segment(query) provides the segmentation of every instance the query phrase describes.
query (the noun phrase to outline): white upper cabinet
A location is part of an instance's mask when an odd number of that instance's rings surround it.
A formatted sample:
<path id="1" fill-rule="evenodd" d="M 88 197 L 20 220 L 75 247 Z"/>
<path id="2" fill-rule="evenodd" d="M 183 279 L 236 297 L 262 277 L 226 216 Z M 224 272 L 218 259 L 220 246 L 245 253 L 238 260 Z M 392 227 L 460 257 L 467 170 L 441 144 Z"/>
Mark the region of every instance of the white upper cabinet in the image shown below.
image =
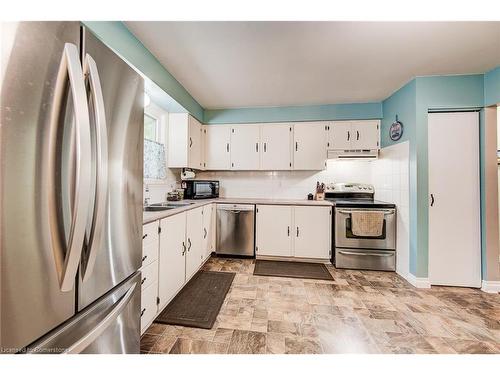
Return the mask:
<path id="1" fill-rule="evenodd" d="M 224 125 L 210 125 L 208 126 L 203 126 L 204 140 L 204 168 L 208 170 L 229 170 L 231 166 L 230 146 L 231 138 L 231 127 Z"/>
<path id="2" fill-rule="evenodd" d="M 265 124 L 261 126 L 261 170 L 288 170 L 292 169 L 292 142 L 293 128 L 291 124 Z"/>
<path id="3" fill-rule="evenodd" d="M 326 165 L 327 151 L 327 131 L 324 122 L 304 122 L 302 123 L 294 123 L 293 162 L 293 170 L 320 170 L 325 169 Z"/>
<path id="4" fill-rule="evenodd" d="M 371 150 L 379 148 L 379 140 L 380 136 L 379 127 L 379 120 L 371 120 L 369 121 L 355 121 L 352 123 L 353 141 L 353 148 L 357 150 Z"/>
<path id="5" fill-rule="evenodd" d="M 260 125 L 246 124 L 244 125 L 235 125 L 231 126 L 230 142 L 231 146 L 231 169 L 236 170 L 256 170 L 260 169 Z"/>
<path id="6" fill-rule="evenodd" d="M 169 113 L 168 136 L 168 145 L 167 149 L 168 155 L 168 167 L 173 168 L 184 168 L 203 169 L 202 151 L 203 147 L 202 128 L 201 123 L 187 113 Z"/>
<path id="7" fill-rule="evenodd" d="M 329 128 L 328 149 L 340 151 L 357 150 L 374 150 L 379 149 L 380 132 L 379 128 L 380 122 L 379 120 L 360 120 L 358 121 L 337 121 L 330 123 Z"/>
<path id="8" fill-rule="evenodd" d="M 340 150 L 346 150 L 351 148 L 352 133 L 350 121 L 341 121 L 335 122 L 329 124 L 329 138 L 328 142 L 329 146 L 329 149 Z"/>

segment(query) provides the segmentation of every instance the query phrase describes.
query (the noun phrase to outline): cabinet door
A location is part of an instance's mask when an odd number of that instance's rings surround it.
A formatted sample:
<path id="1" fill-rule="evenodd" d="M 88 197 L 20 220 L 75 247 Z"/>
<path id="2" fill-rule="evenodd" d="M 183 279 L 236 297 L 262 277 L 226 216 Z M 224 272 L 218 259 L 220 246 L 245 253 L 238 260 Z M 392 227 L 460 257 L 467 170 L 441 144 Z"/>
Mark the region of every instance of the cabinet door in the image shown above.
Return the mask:
<path id="1" fill-rule="evenodd" d="M 186 260 L 186 282 L 192 277 L 199 268 L 202 262 L 202 249 L 203 243 L 202 239 L 203 223 L 203 207 L 200 207 L 186 212 L 186 243 L 187 247 Z"/>
<path id="2" fill-rule="evenodd" d="M 231 126 L 231 169 L 236 170 L 256 170 L 260 169 L 260 125 L 252 125 L 248 124 L 248 125 Z"/>
<path id="3" fill-rule="evenodd" d="M 201 124 L 193 117 L 189 115 L 189 133 L 188 138 L 189 161 L 189 167 L 195 169 L 200 169 L 203 167 L 201 154 L 202 150 L 202 133 Z"/>
<path id="4" fill-rule="evenodd" d="M 261 170 L 290 170 L 292 167 L 292 124 L 266 124 L 261 126 Z"/>
<path id="5" fill-rule="evenodd" d="M 167 148 L 168 162 L 168 168 L 184 168 L 189 166 L 189 115 L 185 113 L 170 113 L 168 117 L 168 135 L 167 140 L 168 144 Z"/>
<path id="6" fill-rule="evenodd" d="M 258 205 L 256 217 L 256 233 L 257 255 L 276 256 L 284 256 L 289 257 L 293 256 L 292 249 L 292 207 L 279 205 Z"/>
<path id="7" fill-rule="evenodd" d="M 213 250 L 212 248 L 213 238 L 213 206 L 214 205 L 210 204 L 203 207 L 203 225 L 202 234 L 203 238 L 202 253 L 202 262 L 206 260 L 211 254 Z"/>
<path id="8" fill-rule="evenodd" d="M 331 207 L 325 207 L 295 206 L 294 209 L 294 256 L 306 258 L 329 259 L 331 246 Z"/>
<path id="9" fill-rule="evenodd" d="M 326 150 L 327 138 L 327 134 L 324 123 L 316 122 L 311 122 L 307 123 L 298 123 L 294 124 L 294 145 L 293 170 L 320 170 L 324 169 L 327 156 Z"/>
<path id="10" fill-rule="evenodd" d="M 205 150 L 205 169 L 210 170 L 230 170 L 230 127 L 223 125 L 210 125 L 208 126 L 204 126 Z"/>
<path id="11" fill-rule="evenodd" d="M 159 284 L 158 288 L 160 301 L 160 309 L 164 307 L 171 300 L 184 284 L 185 278 L 185 255 L 186 217 L 186 213 L 182 213 L 160 220 L 161 231 L 160 236 L 159 271 L 158 280 Z"/>
<path id="12" fill-rule="evenodd" d="M 342 121 L 338 122 L 333 122 L 330 126 L 329 135 L 329 139 L 330 149 L 337 150 L 348 150 L 352 148 L 351 143 L 353 138 L 352 129 L 352 125 L 350 121 Z"/>
<path id="13" fill-rule="evenodd" d="M 379 148 L 379 120 L 371 120 L 369 121 L 358 121 L 352 122 L 352 148 L 359 150 L 371 150 Z"/>

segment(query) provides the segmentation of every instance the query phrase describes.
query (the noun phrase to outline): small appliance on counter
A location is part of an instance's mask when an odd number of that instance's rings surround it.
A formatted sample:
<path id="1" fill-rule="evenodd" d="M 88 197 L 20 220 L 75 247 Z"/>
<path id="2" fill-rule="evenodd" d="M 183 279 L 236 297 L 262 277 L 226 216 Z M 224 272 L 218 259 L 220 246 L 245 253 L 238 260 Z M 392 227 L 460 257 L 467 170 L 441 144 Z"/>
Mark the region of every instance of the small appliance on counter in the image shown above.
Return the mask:
<path id="1" fill-rule="evenodd" d="M 395 271 L 396 267 L 396 208 L 395 204 L 378 201 L 374 200 L 374 187 L 368 184 L 350 183 L 337 183 L 327 185 L 325 192 L 325 199 L 331 201 L 334 205 L 334 219 L 332 220 L 333 228 L 334 249 L 332 262 L 338 268 Z"/>
<path id="2" fill-rule="evenodd" d="M 321 201 L 325 199 L 325 184 L 318 181 L 316 187 L 316 191 L 315 200 Z"/>
<path id="3" fill-rule="evenodd" d="M 183 180 L 182 183 L 182 187 L 184 190 L 184 199 L 204 199 L 219 198 L 219 181 L 211 180 Z"/>

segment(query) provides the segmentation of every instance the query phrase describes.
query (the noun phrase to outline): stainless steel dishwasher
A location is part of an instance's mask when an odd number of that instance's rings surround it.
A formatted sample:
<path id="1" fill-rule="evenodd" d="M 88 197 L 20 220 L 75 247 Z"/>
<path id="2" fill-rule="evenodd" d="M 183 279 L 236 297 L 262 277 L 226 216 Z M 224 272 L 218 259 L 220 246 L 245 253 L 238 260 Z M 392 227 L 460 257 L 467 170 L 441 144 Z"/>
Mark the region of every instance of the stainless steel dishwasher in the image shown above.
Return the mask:
<path id="1" fill-rule="evenodd" d="M 217 204 L 216 254 L 247 256 L 254 256 L 255 252 L 255 205 L 227 204 Z"/>

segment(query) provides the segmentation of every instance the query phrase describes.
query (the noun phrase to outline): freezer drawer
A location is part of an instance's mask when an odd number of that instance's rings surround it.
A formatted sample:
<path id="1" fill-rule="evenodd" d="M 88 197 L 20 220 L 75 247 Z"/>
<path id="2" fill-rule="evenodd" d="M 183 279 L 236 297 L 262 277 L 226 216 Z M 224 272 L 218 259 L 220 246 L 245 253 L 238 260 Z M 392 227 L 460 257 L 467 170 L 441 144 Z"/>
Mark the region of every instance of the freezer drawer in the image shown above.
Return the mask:
<path id="1" fill-rule="evenodd" d="M 254 256 L 255 252 L 255 205 L 222 204 L 217 204 L 217 217 L 216 240 L 216 254 L 250 256 Z"/>
<path id="2" fill-rule="evenodd" d="M 141 274 L 137 272 L 119 286 L 57 329 L 27 348 L 26 352 L 36 354 L 78 353 L 99 354 L 138 354 L 140 345 Z"/>
<path id="3" fill-rule="evenodd" d="M 392 250 L 381 250 L 359 249 L 335 248 L 335 267 L 338 268 L 357 269 L 370 270 L 395 271 L 396 267 L 396 252 Z"/>

